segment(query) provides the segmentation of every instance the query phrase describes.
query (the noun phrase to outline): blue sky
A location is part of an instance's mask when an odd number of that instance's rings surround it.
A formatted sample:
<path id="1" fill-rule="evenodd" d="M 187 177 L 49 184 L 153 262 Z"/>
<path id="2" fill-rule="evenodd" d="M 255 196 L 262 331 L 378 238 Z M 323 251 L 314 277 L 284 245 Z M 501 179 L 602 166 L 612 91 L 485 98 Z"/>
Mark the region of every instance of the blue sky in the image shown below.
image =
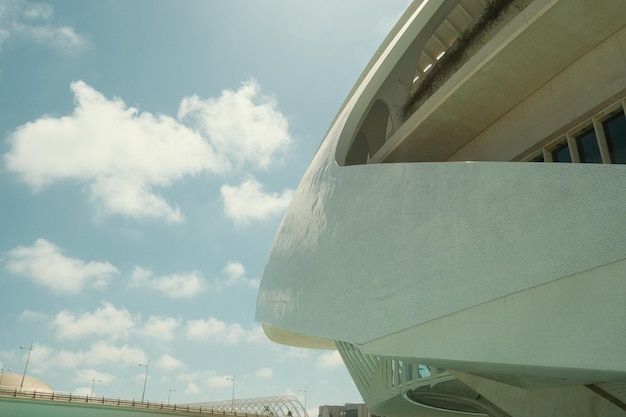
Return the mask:
<path id="1" fill-rule="evenodd" d="M 165 402 L 172 387 L 171 400 L 179 403 L 230 399 L 234 374 L 236 398 L 294 394 L 303 402 L 305 386 L 308 411 L 316 416 L 318 405 L 362 401 L 336 352 L 289 348 L 268 341 L 254 317 L 257 288 L 273 236 L 293 192 L 340 105 L 379 44 L 409 3 L 405 0 L 286 1 L 282 0 L 169 0 L 28 2 L 20 0 L 0 0 L 0 192 L 3 200 L 0 221 L 0 366 L 22 374 L 27 352 L 18 346 L 35 342 L 27 372 L 61 391 L 89 395 L 95 377 L 95 395 L 140 399 L 145 369 L 137 365 L 150 360 L 146 399 Z"/>

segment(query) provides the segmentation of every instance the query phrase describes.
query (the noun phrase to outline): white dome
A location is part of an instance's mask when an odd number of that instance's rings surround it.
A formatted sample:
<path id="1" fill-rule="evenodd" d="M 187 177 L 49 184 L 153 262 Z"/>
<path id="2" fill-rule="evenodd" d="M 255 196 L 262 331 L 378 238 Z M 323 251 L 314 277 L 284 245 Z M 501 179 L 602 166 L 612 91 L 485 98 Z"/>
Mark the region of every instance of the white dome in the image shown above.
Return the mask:
<path id="1" fill-rule="evenodd" d="M 40 391 L 47 391 L 52 392 L 54 389 L 47 384 L 33 377 L 25 376 L 22 388 L 24 390 L 33 391 L 35 390 Z M 22 374 L 5 373 L 1 375 L 0 386 L 2 388 L 20 388 L 22 381 Z"/>

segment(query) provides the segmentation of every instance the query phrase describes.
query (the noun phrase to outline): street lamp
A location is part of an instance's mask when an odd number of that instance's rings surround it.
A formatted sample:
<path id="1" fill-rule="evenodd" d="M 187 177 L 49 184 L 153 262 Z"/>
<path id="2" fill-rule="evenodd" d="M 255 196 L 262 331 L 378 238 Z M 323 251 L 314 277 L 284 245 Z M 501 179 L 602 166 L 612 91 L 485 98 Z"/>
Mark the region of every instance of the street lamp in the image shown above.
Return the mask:
<path id="1" fill-rule="evenodd" d="M 307 396 L 307 387 L 305 386 L 304 390 L 299 390 L 300 392 L 304 392 L 304 407 L 306 413 Z"/>
<path id="2" fill-rule="evenodd" d="M 29 348 L 28 349 L 28 353 L 26 362 L 23 375 L 20 386 L 20 391 L 23 387 L 24 381 L 28 365 L 31 353 L 34 348 L 33 346 L 33 342 L 31 342 L 31 344 Z M 20 346 L 20 349 L 26 349 L 25 346 Z"/>
<path id="3" fill-rule="evenodd" d="M 235 376 L 234 374 L 232 378 L 228 377 L 225 379 L 232 381 L 232 387 L 231 412 L 234 412 L 234 405 L 235 387 Z"/>
<path id="4" fill-rule="evenodd" d="M 171 388 L 171 385 L 169 389 L 167 404 L 168 403 L 169 405 L 170 401 L 170 396 L 172 391 L 176 392 L 175 391 L 177 390 Z"/>
<path id="5" fill-rule="evenodd" d="M 145 402 L 144 401 L 146 386 L 147 382 L 147 378 L 148 374 L 149 366 L 150 361 L 148 360 L 146 364 L 138 364 L 138 366 L 145 367 L 146 369 L 146 371 L 144 381 L 143 390 L 142 394 L 141 403 Z"/>
<path id="6" fill-rule="evenodd" d="M 11 371 L 11 369 L 9 368 L 3 368 L 5 367 L 1 368 L 1 372 L 2 371 L 0 375 L 0 386 L 2 385 L 2 381 L 5 371 Z"/>
<path id="7" fill-rule="evenodd" d="M 92 380 L 92 385 L 91 394 L 92 398 L 94 394 L 94 389 L 96 381 L 97 382 L 101 382 L 101 380 L 94 377 Z"/>

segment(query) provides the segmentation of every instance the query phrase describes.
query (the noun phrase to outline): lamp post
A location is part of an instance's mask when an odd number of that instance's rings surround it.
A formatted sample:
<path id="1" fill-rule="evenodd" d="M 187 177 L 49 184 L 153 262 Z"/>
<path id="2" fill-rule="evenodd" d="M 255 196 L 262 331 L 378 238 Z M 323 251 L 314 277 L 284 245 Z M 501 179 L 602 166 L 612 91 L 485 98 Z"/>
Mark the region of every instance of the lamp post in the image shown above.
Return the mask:
<path id="1" fill-rule="evenodd" d="M 101 382 L 101 380 L 94 377 L 92 380 L 92 385 L 91 394 L 92 398 L 94 394 L 94 389 L 96 381 L 97 382 Z"/>
<path id="2" fill-rule="evenodd" d="M 171 388 L 171 386 L 170 386 L 168 394 L 168 397 L 167 404 L 171 403 L 170 402 L 170 398 L 172 390 L 173 391 L 175 392 L 176 390 Z"/>
<path id="3" fill-rule="evenodd" d="M 149 366 L 150 361 L 148 360 L 146 364 L 138 364 L 138 366 L 145 367 L 146 369 L 146 371 L 144 381 L 143 390 L 142 394 L 141 403 L 145 402 L 144 401 L 146 386 L 147 382 L 147 378 L 148 374 Z"/>
<path id="4" fill-rule="evenodd" d="M 11 371 L 11 369 L 10 368 L 6 368 L 2 367 L 1 369 L 0 380 L 0 386 L 2 385 L 2 381 L 5 371 Z"/>
<path id="5" fill-rule="evenodd" d="M 234 412 L 234 406 L 235 388 L 235 376 L 234 374 L 232 378 L 228 377 L 225 379 L 232 381 L 232 389 L 231 406 L 231 412 L 235 413 Z"/>
<path id="6" fill-rule="evenodd" d="M 304 392 L 304 404 L 305 414 L 306 412 L 307 396 L 307 387 L 305 386 L 306 387 L 302 390 L 299 390 L 300 392 Z"/>
<path id="7" fill-rule="evenodd" d="M 24 381 L 28 365 L 31 353 L 34 348 L 33 346 L 33 342 L 31 342 L 30 346 L 28 349 L 28 353 L 26 362 L 24 370 L 23 375 L 20 386 L 20 391 L 23 387 Z M 20 346 L 20 349 L 26 349 L 25 346 Z"/>

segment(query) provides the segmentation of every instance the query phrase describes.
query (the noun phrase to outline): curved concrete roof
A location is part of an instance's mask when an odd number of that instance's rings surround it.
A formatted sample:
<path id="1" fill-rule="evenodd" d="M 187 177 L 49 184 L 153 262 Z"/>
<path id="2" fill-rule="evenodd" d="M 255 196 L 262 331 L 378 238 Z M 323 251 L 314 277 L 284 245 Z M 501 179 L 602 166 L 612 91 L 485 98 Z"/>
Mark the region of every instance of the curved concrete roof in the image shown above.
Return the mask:
<path id="1" fill-rule="evenodd" d="M 23 390 L 34 391 L 32 390 L 43 391 L 48 391 L 52 392 L 54 389 L 44 382 L 28 375 L 24 377 L 24 382 L 22 386 L 22 375 L 13 373 L 4 373 L 0 382 L 0 388 L 6 389 L 9 388 L 18 388 L 22 387 Z"/>

